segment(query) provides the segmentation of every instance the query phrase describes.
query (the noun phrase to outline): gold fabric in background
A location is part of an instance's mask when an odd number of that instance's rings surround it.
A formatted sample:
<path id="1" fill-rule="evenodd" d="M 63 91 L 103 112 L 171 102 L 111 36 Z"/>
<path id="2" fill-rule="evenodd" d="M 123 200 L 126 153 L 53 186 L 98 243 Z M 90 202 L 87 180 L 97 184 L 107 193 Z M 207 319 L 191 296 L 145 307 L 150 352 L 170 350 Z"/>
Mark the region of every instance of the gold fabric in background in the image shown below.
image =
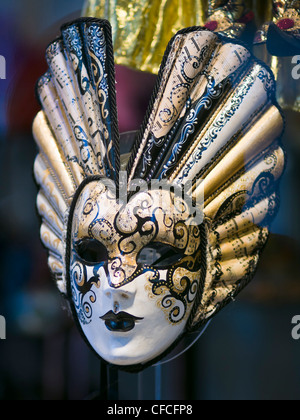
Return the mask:
<path id="1" fill-rule="evenodd" d="M 171 38 L 180 29 L 191 26 L 203 26 L 208 17 L 209 0 L 87 0 L 82 11 L 82 16 L 101 18 L 109 20 L 112 26 L 114 50 L 116 64 L 121 65 L 137 70 L 157 74 L 167 45 Z M 292 69 L 291 57 L 283 58 L 272 57 L 266 51 L 264 46 L 253 49 L 255 55 L 267 63 L 272 69 L 277 80 L 278 101 L 283 108 L 300 111 L 300 85 L 298 80 L 293 80 L 291 74 Z M 272 0 L 246 0 L 245 5 L 254 12 L 257 29 L 263 24 L 272 20 Z"/>
<path id="2" fill-rule="evenodd" d="M 157 74 L 166 48 L 168 43 L 172 37 L 179 30 L 186 27 L 198 25 L 203 25 L 207 8 L 207 0 L 134 0 L 130 1 L 126 0 L 88 0 L 83 11 L 83 16 L 89 16 L 108 19 L 112 25 L 115 56 L 115 60 L 117 64 L 152 73 Z"/>
<path id="3" fill-rule="evenodd" d="M 159 67 L 168 43 L 178 30 L 191 26 L 203 26 L 208 17 L 208 0 L 86 0 L 81 16 L 101 18 L 109 20 L 112 26 L 114 50 L 116 64 L 155 74 L 158 74 Z M 248 8 L 254 11 L 256 18 L 257 26 L 272 18 L 272 1 L 248 0 L 244 2 Z"/>

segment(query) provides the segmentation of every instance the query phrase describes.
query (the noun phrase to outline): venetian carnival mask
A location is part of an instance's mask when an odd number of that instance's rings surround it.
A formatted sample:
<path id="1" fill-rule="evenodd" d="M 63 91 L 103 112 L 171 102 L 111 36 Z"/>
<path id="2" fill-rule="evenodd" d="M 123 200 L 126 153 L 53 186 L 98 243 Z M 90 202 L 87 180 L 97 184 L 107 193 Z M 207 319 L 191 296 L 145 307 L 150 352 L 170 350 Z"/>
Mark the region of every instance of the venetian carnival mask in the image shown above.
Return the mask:
<path id="1" fill-rule="evenodd" d="M 135 194 L 126 205 L 117 201 L 116 197 L 100 178 L 89 183 L 81 191 L 73 213 L 70 248 L 70 286 L 76 311 L 82 330 L 99 355 L 112 363 L 121 364 L 138 364 L 158 356 L 170 346 L 183 332 L 197 293 L 201 269 L 200 234 L 200 227 L 194 222 L 195 218 L 186 203 L 172 192 L 165 190 L 154 190 Z"/>
<path id="2" fill-rule="evenodd" d="M 142 369 L 162 357 L 186 335 L 197 330 L 229 303 L 252 278 L 268 235 L 268 228 L 278 208 L 278 183 L 284 168 L 284 154 L 279 142 L 283 127 L 282 117 L 274 98 L 275 86 L 271 72 L 255 60 L 245 47 L 202 28 L 193 27 L 180 31 L 169 43 L 145 121 L 136 138 L 124 172 L 120 166 L 121 155 L 117 124 L 113 56 L 110 27 L 107 21 L 92 19 L 82 19 L 63 26 L 61 37 L 50 44 L 46 53 L 49 70 L 39 81 L 37 90 L 43 110 L 34 119 L 33 133 L 40 150 L 33 169 L 39 188 L 37 207 L 42 219 L 41 238 L 48 251 L 48 263 L 60 291 L 70 303 L 74 319 L 87 342 L 102 359 L 118 367 Z M 120 180 L 125 173 L 126 183 Z"/>

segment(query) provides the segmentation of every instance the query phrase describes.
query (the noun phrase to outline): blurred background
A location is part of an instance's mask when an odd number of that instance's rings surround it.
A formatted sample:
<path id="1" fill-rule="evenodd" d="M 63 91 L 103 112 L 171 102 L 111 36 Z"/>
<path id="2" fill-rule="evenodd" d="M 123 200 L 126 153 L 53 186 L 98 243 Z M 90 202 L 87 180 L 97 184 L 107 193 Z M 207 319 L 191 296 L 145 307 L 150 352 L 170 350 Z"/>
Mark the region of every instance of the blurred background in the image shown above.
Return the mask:
<path id="1" fill-rule="evenodd" d="M 39 109 L 34 93 L 35 82 L 46 69 L 44 53 L 46 45 L 59 34 L 60 25 L 81 15 L 82 0 L 1 0 L 0 25 L 0 55 L 6 59 L 6 79 L 0 81 L 0 314 L 6 318 L 6 340 L 0 340 L 0 400 L 78 400 L 94 398 L 103 387 L 100 362 L 81 339 L 49 275 L 45 252 L 39 240 L 39 224 L 35 209 L 36 187 L 31 175 L 36 149 L 31 133 L 32 120 Z M 181 356 L 159 368 L 150 368 L 140 374 L 118 373 L 119 399 L 220 400 L 248 399 L 295 400 L 300 399 L 300 341 L 292 338 L 292 318 L 300 313 L 300 258 L 299 245 L 300 223 L 299 213 L 300 159 L 299 114 L 292 111 L 285 111 L 287 127 L 284 140 L 289 163 L 281 186 L 281 208 L 272 229 L 271 236 L 255 278 L 234 303 L 225 308 L 212 322 L 194 346 Z M 155 80 L 155 76 L 117 67 L 117 89 L 119 112 L 120 132 L 137 129 L 141 123 Z"/>

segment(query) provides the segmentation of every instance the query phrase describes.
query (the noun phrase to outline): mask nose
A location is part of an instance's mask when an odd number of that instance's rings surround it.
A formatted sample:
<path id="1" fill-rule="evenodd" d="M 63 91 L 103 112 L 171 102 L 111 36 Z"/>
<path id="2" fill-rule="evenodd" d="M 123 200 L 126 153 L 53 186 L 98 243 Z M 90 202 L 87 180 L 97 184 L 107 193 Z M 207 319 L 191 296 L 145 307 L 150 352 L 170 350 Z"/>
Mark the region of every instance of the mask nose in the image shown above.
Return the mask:
<path id="1" fill-rule="evenodd" d="M 135 299 L 136 291 L 135 287 L 133 283 L 128 284 L 125 286 L 119 288 L 115 288 L 110 286 L 106 279 L 104 286 L 103 293 L 104 291 L 104 297 L 108 304 L 111 310 L 116 313 L 123 311 L 131 307 Z"/>

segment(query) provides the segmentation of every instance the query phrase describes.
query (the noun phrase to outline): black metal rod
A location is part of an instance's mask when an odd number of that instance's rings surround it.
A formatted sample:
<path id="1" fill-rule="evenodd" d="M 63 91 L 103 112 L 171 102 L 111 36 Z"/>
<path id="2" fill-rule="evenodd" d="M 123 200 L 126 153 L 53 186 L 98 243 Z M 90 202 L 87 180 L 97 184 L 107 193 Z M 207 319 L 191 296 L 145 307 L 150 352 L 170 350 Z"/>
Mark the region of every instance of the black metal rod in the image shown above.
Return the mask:
<path id="1" fill-rule="evenodd" d="M 112 366 L 108 366 L 108 400 L 115 400 L 115 401 L 119 400 L 119 378 L 118 369 Z"/>
<path id="2" fill-rule="evenodd" d="M 101 369 L 100 374 L 100 400 L 105 401 L 108 399 L 108 381 L 107 368 L 107 364 L 103 361 L 101 359 L 101 363 L 100 368 Z"/>

